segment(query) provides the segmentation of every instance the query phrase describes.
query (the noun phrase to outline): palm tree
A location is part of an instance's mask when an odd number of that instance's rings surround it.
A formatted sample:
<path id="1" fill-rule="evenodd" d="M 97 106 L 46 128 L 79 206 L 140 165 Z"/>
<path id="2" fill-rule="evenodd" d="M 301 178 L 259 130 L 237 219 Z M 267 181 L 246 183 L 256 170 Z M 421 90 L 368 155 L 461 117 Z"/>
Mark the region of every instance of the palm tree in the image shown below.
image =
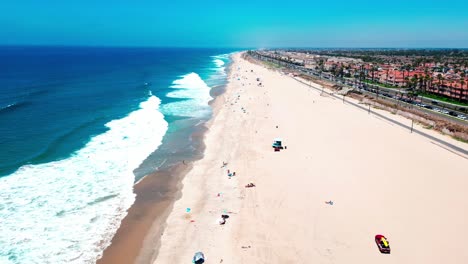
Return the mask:
<path id="1" fill-rule="evenodd" d="M 425 80 L 424 76 L 421 75 L 419 78 L 419 88 L 421 91 Z"/>
<path id="2" fill-rule="evenodd" d="M 416 75 L 412 77 L 410 81 L 411 83 L 411 88 L 416 88 L 417 82 L 418 78 L 417 80 L 417 75 Z"/>
<path id="3" fill-rule="evenodd" d="M 437 87 L 437 93 L 438 93 L 440 88 L 441 88 L 442 79 L 443 79 L 442 75 L 439 73 L 437 76 L 437 78 L 439 82 L 438 86 Z"/>
<path id="4" fill-rule="evenodd" d="M 447 85 L 444 83 L 445 79 L 443 76 L 441 79 L 441 87 L 442 93 L 445 93 L 446 89 L 445 89 L 444 85 Z"/>
<path id="5" fill-rule="evenodd" d="M 465 77 L 466 75 L 463 71 L 460 75 L 461 79 L 460 84 L 461 82 L 461 92 L 460 97 L 463 98 L 464 92 L 463 88 L 463 84 L 467 83 L 465 81 Z"/>
<path id="6" fill-rule="evenodd" d="M 427 89 L 430 84 L 431 77 L 429 75 L 425 75 L 424 78 L 425 83 L 423 92 L 427 92 Z"/>
<path id="7" fill-rule="evenodd" d="M 411 69 L 411 65 L 409 64 L 408 63 L 405 67 L 408 73 L 408 76 Z"/>
<path id="8" fill-rule="evenodd" d="M 405 77 L 404 78 L 405 82 L 407 87 L 410 87 L 410 81 L 408 76 L 407 76 Z"/>
<path id="9" fill-rule="evenodd" d="M 375 71 L 377 68 L 376 67 L 372 65 L 371 67 L 372 81 L 373 83 L 374 81 L 374 75 Z"/>
<path id="10" fill-rule="evenodd" d="M 364 79 L 365 81 L 365 75 L 363 71 L 362 70 L 359 74 L 360 84 L 361 86 Z"/>
<path id="11" fill-rule="evenodd" d="M 460 93 L 459 99 L 460 99 L 461 102 L 463 99 L 464 91 L 463 89 L 465 82 L 463 79 L 460 81 L 461 88 Z"/>
<path id="12" fill-rule="evenodd" d="M 448 83 L 449 93 L 449 97 L 452 98 L 453 94 L 454 83 L 455 82 L 451 81 Z"/>
<path id="13" fill-rule="evenodd" d="M 322 59 L 320 59 L 318 64 L 319 66 L 319 75 L 320 79 L 322 77 L 322 73 L 324 70 L 324 60 Z"/>
<path id="14" fill-rule="evenodd" d="M 418 74 L 415 74 L 412 78 L 414 85 L 415 90 L 417 87 L 419 77 Z"/>
<path id="15" fill-rule="evenodd" d="M 405 80 L 405 73 L 404 66 L 399 69 L 402 71 L 402 76 L 403 74 L 402 78 L 403 76 L 403 80 Z"/>
<path id="16" fill-rule="evenodd" d="M 388 83 L 389 69 L 389 67 L 386 71 L 386 84 L 388 84 Z"/>

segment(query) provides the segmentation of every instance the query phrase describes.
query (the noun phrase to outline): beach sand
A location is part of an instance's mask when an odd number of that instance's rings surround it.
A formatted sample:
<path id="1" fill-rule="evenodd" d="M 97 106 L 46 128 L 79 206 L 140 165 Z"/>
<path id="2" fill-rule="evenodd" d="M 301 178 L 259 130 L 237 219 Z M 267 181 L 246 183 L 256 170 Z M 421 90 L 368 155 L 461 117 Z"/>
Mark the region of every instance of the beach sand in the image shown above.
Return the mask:
<path id="1" fill-rule="evenodd" d="M 104 251 L 103 255 L 97 262 L 97 264 L 120 264 L 133 263 L 138 259 L 143 263 L 148 263 L 151 259 L 159 240 L 159 235 L 164 226 L 164 222 L 169 212 L 174 200 L 178 198 L 180 186 L 178 186 L 180 179 L 190 168 L 185 166 L 180 165 L 168 170 L 160 171 L 156 173 L 149 175 L 135 185 L 134 191 L 137 195 L 136 201 L 129 210 L 127 215 L 122 222 L 117 232 L 113 237 L 111 245 Z M 175 175 L 180 177 L 173 177 Z"/>
<path id="2" fill-rule="evenodd" d="M 430 140 L 348 104 L 312 89 L 287 76 L 241 59 L 240 54 L 235 54 L 226 93 L 217 99 L 215 113 L 204 139 L 206 147 L 203 159 L 196 161 L 183 180 L 182 196 L 176 201 L 168 218 L 160 243 L 159 253 L 152 263 L 189 263 L 196 251 L 203 251 L 208 263 L 468 263 L 468 251 L 465 247 L 465 239 L 468 235 L 468 162 L 466 155 L 449 150 Z M 375 234 L 383 234 L 388 238 L 392 250 L 391 254 L 385 255 L 379 252 L 374 241 Z M 423 128 L 416 128 L 465 149 L 467 145 Z M 287 148 L 275 153 L 270 145 L 275 137 L 281 137 Z M 405 118 L 380 111 L 384 115 L 408 124 L 412 123 Z M 230 216 L 224 225 L 219 225 L 218 220 L 223 213 Z M 256 187 L 244 188 L 250 182 L 255 183 Z M 260 78 L 263 86 L 258 86 L 255 78 Z M 228 178 L 228 170 L 237 174 Z M 324 201 L 334 201 L 332 206 Z"/>

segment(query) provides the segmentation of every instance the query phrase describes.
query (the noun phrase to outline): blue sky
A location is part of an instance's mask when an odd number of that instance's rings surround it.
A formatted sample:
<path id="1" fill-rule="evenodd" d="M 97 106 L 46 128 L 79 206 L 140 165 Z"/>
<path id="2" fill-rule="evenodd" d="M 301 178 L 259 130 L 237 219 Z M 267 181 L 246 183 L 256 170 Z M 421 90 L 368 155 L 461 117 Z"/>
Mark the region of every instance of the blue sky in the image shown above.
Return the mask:
<path id="1" fill-rule="evenodd" d="M 78 1 L 56 0 L 1 0 L 0 5 L 0 44 L 90 45 L 105 46 L 160 46 L 193 47 L 252 47 L 256 48 L 269 47 L 445 47 L 468 48 L 468 0 L 437 1 L 429 0 L 400 0 L 378 1 L 362 0 L 348 1 L 344 0 L 322 1 L 309 0 L 291 1 L 239 0 L 235 1 L 207 0 L 192 1 L 184 0 L 138 0 L 134 1 L 112 0 L 84 0 Z"/>

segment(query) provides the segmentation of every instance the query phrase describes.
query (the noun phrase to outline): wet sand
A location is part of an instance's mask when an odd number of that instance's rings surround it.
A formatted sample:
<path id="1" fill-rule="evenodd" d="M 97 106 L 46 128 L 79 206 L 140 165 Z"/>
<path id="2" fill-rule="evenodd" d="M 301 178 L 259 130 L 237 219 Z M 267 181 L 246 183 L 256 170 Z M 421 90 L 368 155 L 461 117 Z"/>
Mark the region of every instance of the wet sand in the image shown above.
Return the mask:
<path id="1" fill-rule="evenodd" d="M 160 237 L 164 231 L 165 223 L 175 201 L 180 198 L 182 186 L 181 180 L 192 169 L 194 160 L 200 159 L 202 155 L 196 155 L 193 160 L 184 161 L 169 168 L 146 176 L 134 186 L 134 191 L 136 195 L 135 202 L 128 211 L 128 215 L 123 220 L 109 247 L 104 252 L 102 257 L 96 262 L 100 264 L 151 263 L 156 256 L 160 245 Z M 199 142 L 197 152 L 203 153 L 205 147 L 203 143 L 204 136 L 211 121 L 209 121 L 199 128 L 191 135 L 192 140 Z M 220 86 L 212 90 L 211 95 L 216 98 L 210 102 L 214 115 L 219 108 L 219 101 L 224 91 L 224 87 Z"/>
<path id="2" fill-rule="evenodd" d="M 102 264 L 115 264 L 134 263 L 138 256 L 142 263 L 149 263 L 151 258 L 158 246 L 157 242 L 164 226 L 164 222 L 169 212 L 174 201 L 180 194 L 180 180 L 186 172 L 190 170 L 191 165 L 180 164 L 168 170 L 155 173 L 147 176 L 134 186 L 134 191 L 136 194 L 136 201 L 129 210 L 127 215 L 122 222 L 120 227 L 112 240 L 112 244 L 105 250 L 102 258 L 96 262 Z M 145 241 L 146 246 L 151 246 L 150 250 L 143 247 Z"/>

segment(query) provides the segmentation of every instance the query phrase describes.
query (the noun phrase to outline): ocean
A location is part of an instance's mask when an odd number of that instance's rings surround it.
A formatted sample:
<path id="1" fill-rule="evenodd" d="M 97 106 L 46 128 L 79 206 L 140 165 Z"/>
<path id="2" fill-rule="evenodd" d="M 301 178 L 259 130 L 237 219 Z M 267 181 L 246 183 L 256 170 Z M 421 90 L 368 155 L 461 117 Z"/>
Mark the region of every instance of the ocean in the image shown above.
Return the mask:
<path id="1" fill-rule="evenodd" d="M 209 103 L 214 94 L 222 90 L 227 81 L 226 67 L 229 63 L 232 50 L 212 49 L 126 48 L 74 47 L 9 47 L 0 47 L 0 263 L 94 263 L 108 245 L 134 200 L 133 185 L 145 175 L 184 160 L 190 160 L 196 153 L 197 147 L 191 136 L 212 114 Z"/>

